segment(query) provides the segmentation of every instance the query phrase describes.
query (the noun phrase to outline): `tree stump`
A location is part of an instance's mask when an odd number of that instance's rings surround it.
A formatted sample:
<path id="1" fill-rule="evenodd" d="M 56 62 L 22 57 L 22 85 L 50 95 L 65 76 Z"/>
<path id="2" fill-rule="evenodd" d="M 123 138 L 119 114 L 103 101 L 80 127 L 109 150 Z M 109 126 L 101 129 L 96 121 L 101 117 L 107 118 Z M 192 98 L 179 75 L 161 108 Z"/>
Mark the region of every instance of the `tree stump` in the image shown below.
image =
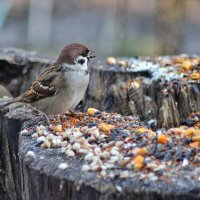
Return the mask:
<path id="1" fill-rule="evenodd" d="M 148 173 L 152 165 L 142 171 L 133 171 L 138 176 L 122 178 L 120 173 L 121 165 L 114 168 L 116 174 L 111 178 L 102 178 L 97 170 L 84 173 L 82 169 L 84 162 L 83 157 L 77 154 L 71 158 L 62 153 L 61 147 L 45 149 L 41 148 L 41 143 L 31 136 L 40 124 L 47 125 L 30 106 L 21 104 L 14 104 L 0 110 L 0 158 L 0 199 L 12 200 L 31 199 L 128 199 L 200 199 L 199 171 L 198 167 L 190 169 L 191 166 L 199 166 L 199 139 L 198 135 L 200 116 L 194 116 L 196 125 L 190 129 L 189 127 L 183 130 L 179 128 L 168 131 L 165 136 L 165 129 L 160 129 L 154 132 L 140 124 L 131 122 L 132 117 L 125 117 L 112 113 L 107 122 L 112 124 L 95 124 L 96 120 L 104 120 L 105 116 L 99 111 L 90 118 L 91 122 L 81 121 L 82 126 L 96 126 L 105 137 L 105 139 L 96 141 L 96 145 L 106 142 L 116 142 L 119 138 L 126 142 L 127 149 L 133 148 L 133 153 L 126 155 L 131 157 L 130 162 L 135 161 L 131 164 L 136 168 L 135 153 L 136 149 L 148 145 L 148 153 L 159 161 L 165 158 L 168 163 L 173 156 L 176 160 L 172 168 L 176 176 L 174 180 L 170 183 L 155 180 L 155 174 Z M 91 67 L 91 80 L 83 104 L 83 110 L 90 106 L 111 112 L 118 112 L 124 115 L 132 114 L 137 115 L 148 125 L 154 127 L 163 127 L 167 128 L 178 125 L 193 111 L 200 111 L 199 74 L 199 60 L 194 57 L 187 57 L 182 59 L 193 63 L 188 66 L 176 57 L 167 57 L 163 64 L 163 58 L 113 59 L 108 64 L 98 62 Z M 0 68 L 1 84 L 5 85 L 16 96 L 25 90 L 40 71 L 48 64 L 54 61 L 41 58 L 36 54 L 23 51 L 7 49 L 0 51 Z M 132 147 L 127 143 L 132 140 L 137 141 Z M 193 120 L 186 119 L 186 123 L 194 125 Z M 151 181 L 144 181 L 143 172 Z M 67 165 L 66 169 L 60 166 L 63 162 Z M 28 130 L 19 134 L 22 127 Z M 186 138 L 176 138 L 183 134 Z M 157 176 L 159 176 L 160 171 L 165 172 L 159 168 Z M 142 140 L 149 136 L 147 142 Z M 138 62 L 143 62 L 142 68 Z M 180 71 L 174 71 L 179 66 Z M 177 178 L 177 173 L 183 174 Z M 115 119 L 112 123 L 112 114 Z M 188 166 L 188 161 L 193 164 Z M 181 169 L 181 162 L 184 167 Z M 173 140 L 169 139 L 169 134 Z"/>
<path id="2" fill-rule="evenodd" d="M 0 50 L 0 84 L 6 86 L 13 96 L 17 96 L 19 95 L 27 89 L 35 79 L 40 72 L 48 65 L 54 61 L 51 59 L 43 58 L 39 56 L 36 52 L 30 52 L 13 48 L 6 48 Z"/>
<path id="3" fill-rule="evenodd" d="M 0 160 L 0 199 L 11 200 L 18 200 L 22 199 L 21 188 L 21 180 L 19 175 L 20 173 L 19 167 L 18 144 L 19 133 L 23 122 L 29 119 L 33 116 L 32 111 L 33 110 L 28 109 L 25 107 L 18 107 L 20 108 L 12 109 L 8 112 L 8 109 L 1 109 L 0 112 L 0 153 L 1 151 Z"/>
<path id="4" fill-rule="evenodd" d="M 124 58 L 108 58 L 109 64 L 105 62 L 99 62 L 93 65 L 91 69 L 91 75 L 90 82 L 84 101 L 84 108 L 93 107 L 110 112 L 117 112 L 126 115 L 138 115 L 142 121 L 144 121 L 152 127 L 162 127 L 167 128 L 179 126 L 190 113 L 200 111 L 200 61 L 198 57 L 188 57 L 186 54 L 181 56 L 173 56 L 152 58 L 148 57 L 134 58 L 130 59 Z"/>
<path id="5" fill-rule="evenodd" d="M 200 86 L 199 71 L 200 62 L 198 57 L 190 57 L 186 55 L 174 56 L 152 58 L 148 57 L 134 58 L 130 59 L 124 58 L 112 58 L 110 64 L 103 62 L 97 62 L 90 66 L 90 70 L 91 74 L 89 86 L 85 96 L 81 110 L 85 110 L 89 107 L 94 107 L 98 109 L 110 112 L 117 112 L 126 115 L 138 115 L 140 119 L 153 128 L 163 127 L 168 128 L 180 125 L 190 113 L 200 111 Z M 53 62 L 53 60 L 39 57 L 36 52 L 27 52 L 22 50 L 12 49 L 5 49 L 0 51 L 0 84 L 5 85 L 12 94 L 16 96 L 24 92 L 44 67 Z"/>
<path id="6" fill-rule="evenodd" d="M 84 163 L 83 159 L 77 157 L 67 158 L 60 148 L 53 148 L 47 149 L 41 148 L 41 144 L 30 136 L 34 133 L 30 130 L 35 130 L 36 126 L 47 125 L 39 116 L 38 119 L 30 107 L 24 107 L 24 104 L 17 108 L 15 103 L 8 110 L 1 111 L 0 121 L 1 123 L 1 134 L 0 147 L 2 153 L 0 157 L 1 170 L 0 183 L 0 199 L 20 199 L 33 200 L 46 199 L 50 200 L 57 199 L 85 199 L 83 200 L 96 199 L 153 199 L 157 198 L 162 199 L 180 199 L 187 198 L 194 199 L 199 199 L 200 194 L 199 192 L 200 186 L 198 182 L 188 180 L 188 170 L 185 172 L 187 175 L 184 180 L 184 175 L 178 179 L 176 184 L 167 184 L 161 181 L 146 182 L 141 179 L 133 178 L 130 177 L 124 178 L 115 177 L 103 179 L 95 172 L 82 172 L 81 169 Z M 63 169 L 58 166 L 63 163 L 67 163 L 68 167 Z M 19 136 L 19 133 L 21 126 L 23 130 Z M 197 167 L 194 173 L 199 173 Z M 141 127 L 136 124 L 135 126 Z M 27 130 L 31 131 L 23 131 Z"/>

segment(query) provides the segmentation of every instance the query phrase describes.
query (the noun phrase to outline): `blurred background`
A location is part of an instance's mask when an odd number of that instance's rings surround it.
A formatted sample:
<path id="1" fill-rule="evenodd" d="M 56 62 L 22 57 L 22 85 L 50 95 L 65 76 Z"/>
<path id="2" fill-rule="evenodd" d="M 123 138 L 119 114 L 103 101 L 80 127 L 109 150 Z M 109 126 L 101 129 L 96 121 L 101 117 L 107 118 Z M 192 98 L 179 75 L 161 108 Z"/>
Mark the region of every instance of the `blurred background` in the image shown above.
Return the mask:
<path id="1" fill-rule="evenodd" d="M 44 55 L 55 57 L 66 44 L 73 42 L 79 42 L 85 44 L 95 51 L 99 58 L 111 55 L 118 56 L 154 55 L 173 54 L 185 53 L 192 54 L 200 54 L 200 16 L 199 14 L 200 0 L 105 0 L 0 0 L 0 48 L 12 46 L 14 47 L 37 51 Z"/>

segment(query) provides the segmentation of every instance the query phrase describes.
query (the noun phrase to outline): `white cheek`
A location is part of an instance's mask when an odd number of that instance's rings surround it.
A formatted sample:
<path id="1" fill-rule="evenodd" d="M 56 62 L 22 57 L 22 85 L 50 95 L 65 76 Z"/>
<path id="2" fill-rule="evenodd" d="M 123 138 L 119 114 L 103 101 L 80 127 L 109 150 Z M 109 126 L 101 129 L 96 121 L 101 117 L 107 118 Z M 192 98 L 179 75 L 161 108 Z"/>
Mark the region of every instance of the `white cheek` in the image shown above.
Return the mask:
<path id="1" fill-rule="evenodd" d="M 76 64 L 78 67 L 79 68 L 84 69 L 82 70 L 87 70 L 88 68 L 88 59 L 86 57 L 80 56 L 79 56 L 76 62 Z M 82 64 L 78 63 L 78 59 L 79 61 L 81 59 L 86 61 Z"/>
<path id="2" fill-rule="evenodd" d="M 86 70 L 88 69 L 88 62 L 87 64 L 88 61 L 86 57 L 85 60 L 85 61 L 83 65 L 82 66 L 83 69 Z"/>

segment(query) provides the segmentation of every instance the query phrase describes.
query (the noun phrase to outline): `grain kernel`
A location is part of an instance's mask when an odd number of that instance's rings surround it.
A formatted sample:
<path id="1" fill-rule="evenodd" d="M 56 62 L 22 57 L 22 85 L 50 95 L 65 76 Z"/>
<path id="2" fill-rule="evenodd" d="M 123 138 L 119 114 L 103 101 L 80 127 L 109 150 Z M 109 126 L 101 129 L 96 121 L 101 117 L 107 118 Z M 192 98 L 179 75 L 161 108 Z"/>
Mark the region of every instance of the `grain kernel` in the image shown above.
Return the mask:
<path id="1" fill-rule="evenodd" d="M 146 147 L 141 147 L 143 148 L 138 148 L 136 153 L 139 155 L 144 155 L 148 154 L 148 151 Z"/>
<path id="2" fill-rule="evenodd" d="M 194 141 L 200 141 L 200 135 L 198 136 L 193 136 L 192 139 Z"/>
<path id="3" fill-rule="evenodd" d="M 114 57 L 108 57 L 107 59 L 107 63 L 110 65 L 116 65 L 117 61 Z"/>
<path id="4" fill-rule="evenodd" d="M 62 132 L 62 125 L 58 125 L 54 126 L 55 125 L 50 125 L 50 127 L 49 128 L 54 131 L 57 132 Z"/>
<path id="5" fill-rule="evenodd" d="M 113 126 L 105 123 L 101 123 L 100 125 L 99 123 L 99 130 L 106 132 L 109 132 L 111 128 L 112 130 Z"/>
<path id="6" fill-rule="evenodd" d="M 49 141 L 45 141 L 42 145 L 41 143 L 41 148 L 49 148 L 47 149 L 51 148 L 51 143 Z"/>
<path id="7" fill-rule="evenodd" d="M 194 80 L 199 80 L 200 78 L 200 73 L 192 73 L 190 77 Z"/>
<path id="8" fill-rule="evenodd" d="M 157 139 L 158 143 L 165 144 L 167 144 L 169 139 L 166 135 L 160 134 L 162 135 L 159 135 Z"/>
<path id="9" fill-rule="evenodd" d="M 194 134 L 195 130 L 194 128 L 188 128 L 187 130 L 183 132 L 183 135 L 186 137 L 190 137 Z"/>
<path id="10" fill-rule="evenodd" d="M 186 70 L 191 70 L 192 69 L 192 65 L 191 61 L 187 60 L 185 61 L 181 64 L 180 63 L 180 67 Z"/>
<path id="11" fill-rule="evenodd" d="M 87 113 L 87 114 L 91 116 L 95 114 L 95 112 L 98 112 L 98 110 L 94 108 L 88 108 Z"/>
<path id="12" fill-rule="evenodd" d="M 193 148 L 197 148 L 200 147 L 200 142 L 199 141 L 196 141 L 192 142 L 188 145 Z"/>
<path id="13" fill-rule="evenodd" d="M 134 163 L 134 169 L 139 170 L 143 168 L 144 166 L 144 157 L 140 155 L 138 155 L 133 159 Z"/>

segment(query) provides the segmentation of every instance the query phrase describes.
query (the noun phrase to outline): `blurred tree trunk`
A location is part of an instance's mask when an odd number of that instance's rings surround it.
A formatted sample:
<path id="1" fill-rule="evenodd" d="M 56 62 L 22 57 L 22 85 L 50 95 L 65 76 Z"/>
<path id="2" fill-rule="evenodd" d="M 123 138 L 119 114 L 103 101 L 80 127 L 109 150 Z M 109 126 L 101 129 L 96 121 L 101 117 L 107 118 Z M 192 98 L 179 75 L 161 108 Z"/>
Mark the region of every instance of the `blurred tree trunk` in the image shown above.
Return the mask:
<path id="1" fill-rule="evenodd" d="M 159 55 L 160 54 L 174 54 L 181 53 L 183 45 L 184 39 L 184 27 L 186 12 L 186 0 L 157 0 L 157 13 L 156 17 L 157 27 L 158 50 Z"/>
<path id="2" fill-rule="evenodd" d="M 116 11 L 115 15 L 116 23 L 116 28 L 115 33 L 116 31 L 115 40 L 115 52 L 116 54 L 121 56 L 122 55 L 126 55 L 127 41 L 127 29 L 129 10 L 128 11 L 129 5 L 129 0 L 124 0 L 122 1 L 117 1 L 116 6 Z"/>
<path id="3" fill-rule="evenodd" d="M 11 0 L 1 0 L 0 3 L 0 31 L 2 27 L 3 26 L 7 16 L 8 15 L 10 10 L 12 6 L 13 1 Z"/>
<path id="4" fill-rule="evenodd" d="M 43 49 L 48 48 L 49 44 L 50 44 L 51 34 L 52 31 L 51 30 L 52 23 L 51 19 L 52 19 L 54 0 L 31 0 L 30 2 L 29 9 L 28 28 L 28 47 L 32 48 L 32 47 L 36 48 L 40 47 L 39 48 Z"/>

